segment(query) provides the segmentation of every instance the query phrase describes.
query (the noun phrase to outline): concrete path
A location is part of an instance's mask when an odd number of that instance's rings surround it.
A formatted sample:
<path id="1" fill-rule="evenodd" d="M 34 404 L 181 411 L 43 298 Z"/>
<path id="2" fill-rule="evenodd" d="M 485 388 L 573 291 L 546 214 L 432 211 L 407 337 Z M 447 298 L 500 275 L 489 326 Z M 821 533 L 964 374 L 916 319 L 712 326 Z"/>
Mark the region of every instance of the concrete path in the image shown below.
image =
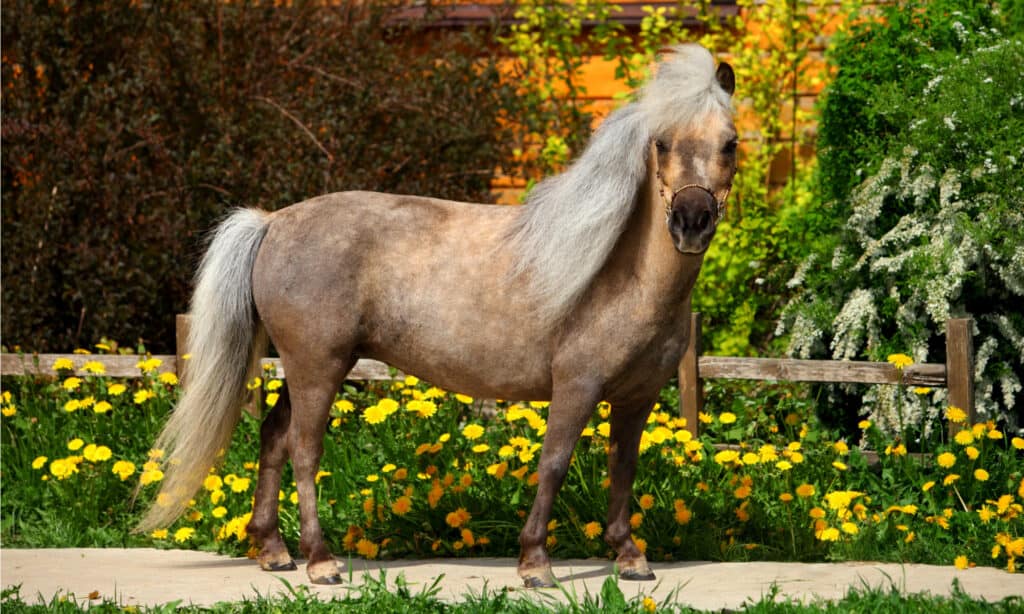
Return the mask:
<path id="1" fill-rule="evenodd" d="M 142 549 L 72 549 L 20 550 L 0 549 L 0 586 L 21 585 L 21 597 L 27 602 L 52 599 L 56 594 L 70 594 L 84 606 L 92 598 L 113 599 L 124 605 L 153 605 L 176 601 L 201 605 L 288 593 L 282 579 L 295 586 L 306 584 L 305 570 L 271 574 L 260 570 L 254 561 L 195 551 Z M 967 594 L 992 601 L 1015 595 L 1024 595 L 1024 576 L 990 568 L 958 570 L 951 566 L 850 563 L 835 564 L 685 562 L 652 564 L 659 580 L 652 582 L 619 581 L 627 599 L 639 595 L 652 596 L 659 604 L 675 590 L 674 601 L 701 610 L 735 609 L 750 601 L 757 602 L 777 584 L 780 597 L 808 601 L 820 598 L 838 600 L 851 588 L 880 587 L 887 590 L 894 586 L 906 593 L 949 594 L 955 578 Z M 333 587 L 309 586 L 313 592 L 328 599 L 362 584 L 365 572 L 378 579 L 383 569 L 390 584 L 401 574 L 413 590 L 430 586 L 441 576 L 439 598 L 455 602 L 472 593 L 513 589 L 517 595 L 543 603 L 553 599 L 566 600 L 561 590 L 522 590 L 514 559 L 477 558 L 385 561 L 351 560 L 345 566 L 352 571 L 352 582 Z M 581 599 L 588 592 L 596 596 L 613 565 L 605 560 L 562 560 L 555 563 L 555 576 Z"/>

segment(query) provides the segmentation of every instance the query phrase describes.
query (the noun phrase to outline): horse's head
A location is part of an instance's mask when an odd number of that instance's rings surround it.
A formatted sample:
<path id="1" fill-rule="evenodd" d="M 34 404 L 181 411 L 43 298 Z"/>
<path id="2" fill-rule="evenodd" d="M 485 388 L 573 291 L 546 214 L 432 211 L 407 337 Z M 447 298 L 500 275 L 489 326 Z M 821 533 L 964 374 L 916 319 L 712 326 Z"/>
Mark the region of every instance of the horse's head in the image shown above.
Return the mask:
<path id="1" fill-rule="evenodd" d="M 665 213 L 669 232 L 677 251 L 686 254 L 700 254 L 706 250 L 725 211 L 726 202 L 736 170 L 737 134 L 729 107 L 713 104 L 684 124 L 666 125 L 653 135 L 651 142 L 651 158 L 656 168 L 654 181 Z M 730 97 L 734 91 L 735 79 L 733 69 L 727 64 L 721 63 L 715 74 L 716 86 Z"/>

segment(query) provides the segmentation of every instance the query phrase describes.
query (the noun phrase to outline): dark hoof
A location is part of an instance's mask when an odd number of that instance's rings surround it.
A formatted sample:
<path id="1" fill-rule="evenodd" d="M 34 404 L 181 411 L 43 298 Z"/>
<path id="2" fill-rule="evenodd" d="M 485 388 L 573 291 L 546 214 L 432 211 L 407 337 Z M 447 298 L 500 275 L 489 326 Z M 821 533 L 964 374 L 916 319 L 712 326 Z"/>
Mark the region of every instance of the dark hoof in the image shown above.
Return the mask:
<path id="1" fill-rule="evenodd" d="M 555 587 L 554 582 L 535 576 L 531 576 L 523 578 L 525 587 L 533 589 L 536 588 L 551 588 Z"/>
<path id="2" fill-rule="evenodd" d="M 651 581 L 656 579 L 654 572 L 649 570 L 645 571 L 640 571 L 628 569 L 621 571 L 619 578 L 631 581 Z"/>
<path id="3" fill-rule="evenodd" d="M 293 571 L 297 570 L 297 564 L 293 561 L 289 561 L 286 563 L 270 563 L 266 571 L 276 572 L 289 571 Z"/>
<path id="4" fill-rule="evenodd" d="M 332 575 L 330 576 L 319 577 L 311 580 L 314 584 L 325 585 L 336 585 L 342 583 L 342 579 L 340 575 Z"/>

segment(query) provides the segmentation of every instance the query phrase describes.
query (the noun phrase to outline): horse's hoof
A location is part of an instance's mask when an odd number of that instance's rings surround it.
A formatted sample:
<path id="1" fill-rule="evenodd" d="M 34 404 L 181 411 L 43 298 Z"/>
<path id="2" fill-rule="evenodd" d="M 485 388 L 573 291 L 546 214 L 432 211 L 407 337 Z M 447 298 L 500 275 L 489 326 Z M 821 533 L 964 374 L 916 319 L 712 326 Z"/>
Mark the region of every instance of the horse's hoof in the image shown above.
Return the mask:
<path id="1" fill-rule="evenodd" d="M 526 588 L 550 588 L 555 587 L 555 579 L 550 566 L 540 566 L 527 569 L 520 569 L 519 574 L 523 580 Z"/>
<path id="2" fill-rule="evenodd" d="M 315 584 L 326 585 L 336 585 L 342 582 L 337 563 L 332 557 L 328 559 L 307 564 L 307 574 L 311 582 Z"/>
<path id="3" fill-rule="evenodd" d="M 528 576 L 523 578 L 525 587 L 530 589 L 543 588 L 552 588 L 555 587 L 554 581 L 536 576 Z"/>
<path id="4" fill-rule="evenodd" d="M 619 577 L 622 579 L 632 581 L 651 581 L 656 579 L 654 572 L 649 569 L 644 570 L 626 569 L 621 571 Z"/>
<path id="5" fill-rule="evenodd" d="M 292 559 L 284 563 L 271 562 L 263 566 L 264 570 L 273 572 L 292 571 L 297 570 L 297 565 Z"/>

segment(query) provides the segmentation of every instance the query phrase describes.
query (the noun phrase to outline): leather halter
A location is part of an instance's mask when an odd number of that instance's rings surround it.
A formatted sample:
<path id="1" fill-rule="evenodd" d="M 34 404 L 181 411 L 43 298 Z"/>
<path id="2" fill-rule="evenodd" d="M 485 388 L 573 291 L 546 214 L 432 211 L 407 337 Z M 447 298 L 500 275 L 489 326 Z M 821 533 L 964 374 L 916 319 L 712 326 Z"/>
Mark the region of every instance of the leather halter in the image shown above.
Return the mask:
<path id="1" fill-rule="evenodd" d="M 724 195 L 722 199 L 718 199 L 714 192 L 709 188 L 703 185 L 695 183 L 686 184 L 672 192 L 671 197 L 666 197 L 667 187 L 662 179 L 660 169 L 656 174 L 658 179 L 660 195 L 665 202 L 665 212 L 667 217 L 671 216 L 672 206 L 675 198 L 678 194 L 687 189 L 697 189 L 702 190 L 708 193 L 716 203 L 718 208 L 716 219 L 716 223 L 722 219 L 726 212 L 726 201 L 731 190 L 731 185 L 727 187 Z"/>

